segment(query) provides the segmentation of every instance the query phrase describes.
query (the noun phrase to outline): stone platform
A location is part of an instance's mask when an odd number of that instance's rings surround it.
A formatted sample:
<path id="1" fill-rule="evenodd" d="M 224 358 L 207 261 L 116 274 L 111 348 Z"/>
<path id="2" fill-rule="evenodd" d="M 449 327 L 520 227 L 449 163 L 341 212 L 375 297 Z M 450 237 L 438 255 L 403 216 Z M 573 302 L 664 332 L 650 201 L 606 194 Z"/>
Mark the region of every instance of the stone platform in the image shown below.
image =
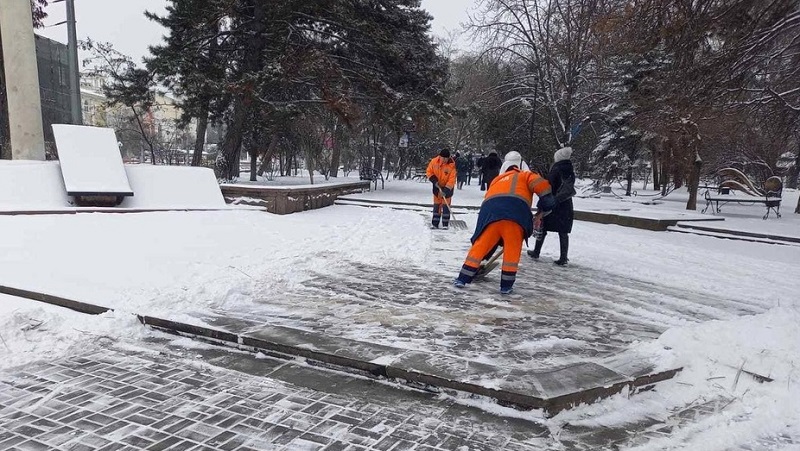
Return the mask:
<path id="1" fill-rule="evenodd" d="M 340 196 L 353 193 L 359 193 L 370 189 L 370 181 L 356 182 L 302 186 L 294 187 L 268 186 L 237 184 L 227 184 L 219 185 L 226 202 L 230 204 L 264 207 L 268 212 L 278 214 L 290 214 L 333 205 L 335 200 Z"/>
<path id="2" fill-rule="evenodd" d="M 653 231 L 665 231 L 681 222 L 707 222 L 724 221 L 724 218 L 679 212 L 656 212 L 648 213 L 627 211 L 623 208 L 619 211 L 600 211 L 575 209 L 575 220 L 607 224 L 611 224 Z M 428 211 L 432 209 L 433 204 L 371 199 L 366 199 L 350 196 L 342 196 L 337 199 L 335 204 L 365 207 L 379 207 Z M 454 207 L 454 213 L 477 212 L 481 207 L 474 205 L 458 205 Z"/>

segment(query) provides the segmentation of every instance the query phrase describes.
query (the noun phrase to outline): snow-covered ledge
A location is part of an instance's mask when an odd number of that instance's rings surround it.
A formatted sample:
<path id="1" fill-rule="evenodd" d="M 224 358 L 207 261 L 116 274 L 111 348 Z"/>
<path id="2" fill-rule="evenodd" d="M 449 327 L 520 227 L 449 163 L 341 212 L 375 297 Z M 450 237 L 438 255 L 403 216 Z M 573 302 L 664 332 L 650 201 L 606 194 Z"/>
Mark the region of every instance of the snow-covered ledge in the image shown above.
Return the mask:
<path id="1" fill-rule="evenodd" d="M 370 189 L 370 181 L 359 181 L 346 183 L 317 185 L 310 185 L 286 187 L 227 184 L 221 185 L 221 190 L 226 202 L 230 204 L 265 207 L 268 212 L 278 214 L 289 214 L 333 205 L 337 198 L 343 195 L 363 192 Z"/>

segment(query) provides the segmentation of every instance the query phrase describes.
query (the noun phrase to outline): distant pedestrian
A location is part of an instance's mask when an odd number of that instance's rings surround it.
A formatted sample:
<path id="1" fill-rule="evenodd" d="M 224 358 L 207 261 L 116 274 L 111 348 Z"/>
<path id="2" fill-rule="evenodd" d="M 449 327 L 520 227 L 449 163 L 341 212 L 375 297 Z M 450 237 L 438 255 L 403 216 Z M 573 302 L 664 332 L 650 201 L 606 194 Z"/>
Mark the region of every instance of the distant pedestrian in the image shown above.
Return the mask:
<path id="1" fill-rule="evenodd" d="M 473 170 L 474 172 L 475 164 L 475 159 L 474 155 L 470 152 L 467 156 L 469 163 L 468 172 L 467 185 L 471 185 L 471 181 Z"/>
<path id="2" fill-rule="evenodd" d="M 482 172 L 483 163 L 485 160 L 485 156 L 482 151 L 478 157 L 477 156 L 476 162 L 476 166 L 478 169 L 478 183 L 481 188 L 481 190 L 484 190 L 483 177 L 483 170 Z"/>
<path id="3" fill-rule="evenodd" d="M 456 156 L 455 161 L 457 172 L 457 187 L 459 190 L 463 188 L 464 183 L 466 183 L 468 179 L 470 168 L 470 162 L 467 157 L 456 152 Z"/>
<path id="4" fill-rule="evenodd" d="M 511 293 L 515 280 L 523 242 L 532 234 L 534 220 L 531 210 L 534 193 L 539 197 L 538 208 L 543 216 L 555 205 L 549 182 L 538 174 L 530 171 L 518 152 L 513 151 L 508 153 L 502 166 L 503 172 L 489 187 L 480 209 L 475 232 L 471 239 L 472 245 L 458 276 L 453 282 L 454 286 L 462 288 L 473 280 L 480 270 L 482 261 L 490 257 L 498 246 L 503 246 L 503 259 L 500 286 L 500 293 L 505 294 Z"/>
<path id="5" fill-rule="evenodd" d="M 484 158 L 481 167 L 482 176 L 481 185 L 481 191 L 485 191 L 491 184 L 494 178 L 498 176 L 503 162 L 495 151 L 491 151 L 488 156 Z"/>
<path id="6" fill-rule="evenodd" d="M 448 148 L 445 148 L 440 151 L 438 156 L 433 158 L 428 165 L 426 172 L 426 176 L 433 185 L 433 206 L 432 227 L 438 229 L 441 221 L 442 228 L 446 229 L 449 227 L 450 215 L 450 200 L 453 196 L 453 192 L 456 181 L 456 170 L 455 163 Z"/>
<path id="7" fill-rule="evenodd" d="M 569 237 L 571 232 L 574 218 L 574 210 L 572 198 L 576 193 L 575 188 L 575 175 L 573 165 L 571 161 L 572 149 L 566 146 L 554 154 L 554 162 L 548 175 L 548 180 L 551 185 L 557 203 L 552 212 L 543 218 L 543 232 L 536 242 L 533 250 L 528 250 L 528 255 L 535 259 L 539 258 L 543 243 L 548 231 L 558 233 L 560 245 L 560 257 L 553 263 L 560 266 L 568 265 Z"/>

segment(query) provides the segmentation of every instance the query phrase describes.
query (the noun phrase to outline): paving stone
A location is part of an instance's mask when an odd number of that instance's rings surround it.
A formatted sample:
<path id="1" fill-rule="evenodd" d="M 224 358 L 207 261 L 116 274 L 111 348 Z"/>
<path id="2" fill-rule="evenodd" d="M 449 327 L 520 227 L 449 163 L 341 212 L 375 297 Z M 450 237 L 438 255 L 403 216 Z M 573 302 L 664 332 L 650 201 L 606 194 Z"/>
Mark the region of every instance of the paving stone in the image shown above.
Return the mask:
<path id="1" fill-rule="evenodd" d="M 253 374 L 218 368 L 205 368 L 201 371 L 186 369 L 199 351 L 192 350 L 192 359 L 183 359 L 175 348 L 152 342 L 163 351 L 160 355 L 117 350 L 113 348 L 89 349 L 78 359 L 64 359 L 30 365 L 24 373 L 0 372 L 0 397 L 6 403 L 0 421 L 0 451 L 28 449 L 85 449 L 115 451 L 148 449 L 152 450 L 211 449 L 227 451 L 244 450 L 354 450 L 455 449 L 459 446 L 469 446 L 474 450 L 493 449 L 562 449 L 562 441 L 549 437 L 547 428 L 522 420 L 509 419 L 479 411 L 430 394 L 398 389 L 365 379 L 303 367 L 274 372 L 275 362 L 264 362 L 264 368 L 287 379 L 263 378 L 258 359 L 239 353 L 237 358 L 252 360 L 245 365 Z M 163 403 L 153 408 L 136 403 L 154 393 L 119 381 L 144 380 L 155 377 L 173 381 L 160 393 Z M 99 369 L 92 377 L 94 384 L 112 389 L 103 393 L 84 390 L 75 384 L 86 382 L 86 370 Z M 24 410 L 34 398 L 42 406 L 55 411 L 45 417 L 31 415 Z M 56 388 L 73 396 L 45 398 Z M 59 374 L 59 380 L 34 377 L 40 373 L 47 375 Z M 587 443 L 588 439 L 579 436 L 575 443 Z M 202 388 L 197 387 L 197 380 L 203 380 Z M 530 440 L 541 446 L 531 447 Z M 86 365 L 94 360 L 101 364 Z"/>

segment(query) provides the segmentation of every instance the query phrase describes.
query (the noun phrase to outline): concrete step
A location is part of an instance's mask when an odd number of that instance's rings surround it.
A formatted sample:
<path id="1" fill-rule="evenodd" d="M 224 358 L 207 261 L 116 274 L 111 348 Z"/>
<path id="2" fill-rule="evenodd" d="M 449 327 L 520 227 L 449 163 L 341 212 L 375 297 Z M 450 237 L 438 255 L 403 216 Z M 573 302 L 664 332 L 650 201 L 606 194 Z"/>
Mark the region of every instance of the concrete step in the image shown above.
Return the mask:
<path id="1" fill-rule="evenodd" d="M 800 242 L 796 242 L 785 240 L 780 238 L 776 239 L 771 238 L 767 235 L 749 234 L 746 232 L 733 233 L 733 231 L 724 231 L 691 227 L 676 225 L 668 228 L 666 231 L 712 237 L 716 238 L 757 243 L 791 246 L 800 246 Z"/>
<path id="2" fill-rule="evenodd" d="M 415 388 L 436 392 L 446 390 L 482 396 L 493 399 L 500 404 L 527 410 L 540 408 L 548 417 L 582 403 L 588 403 L 617 394 L 627 389 L 632 393 L 647 389 L 657 383 L 674 377 L 682 368 L 659 370 L 649 357 L 626 353 L 593 361 L 581 361 L 537 371 L 509 370 L 455 356 L 416 351 L 338 337 L 287 327 L 262 324 L 223 317 L 214 318 L 213 322 L 224 328 L 213 328 L 137 314 L 142 325 L 169 333 L 201 340 L 215 345 L 262 353 L 273 358 L 293 360 L 300 359 L 313 366 L 319 366 L 394 382 L 403 382 Z M 0 286 L 1 293 L 59 306 L 83 313 L 98 314 L 112 310 L 105 307 L 32 291 Z"/>
<path id="3" fill-rule="evenodd" d="M 796 237 L 745 231 L 728 229 L 724 229 L 700 225 L 694 223 L 678 222 L 676 227 L 693 231 L 716 233 L 721 233 L 734 236 L 758 239 L 763 239 L 780 242 L 796 243 L 800 245 L 800 237 Z"/>

